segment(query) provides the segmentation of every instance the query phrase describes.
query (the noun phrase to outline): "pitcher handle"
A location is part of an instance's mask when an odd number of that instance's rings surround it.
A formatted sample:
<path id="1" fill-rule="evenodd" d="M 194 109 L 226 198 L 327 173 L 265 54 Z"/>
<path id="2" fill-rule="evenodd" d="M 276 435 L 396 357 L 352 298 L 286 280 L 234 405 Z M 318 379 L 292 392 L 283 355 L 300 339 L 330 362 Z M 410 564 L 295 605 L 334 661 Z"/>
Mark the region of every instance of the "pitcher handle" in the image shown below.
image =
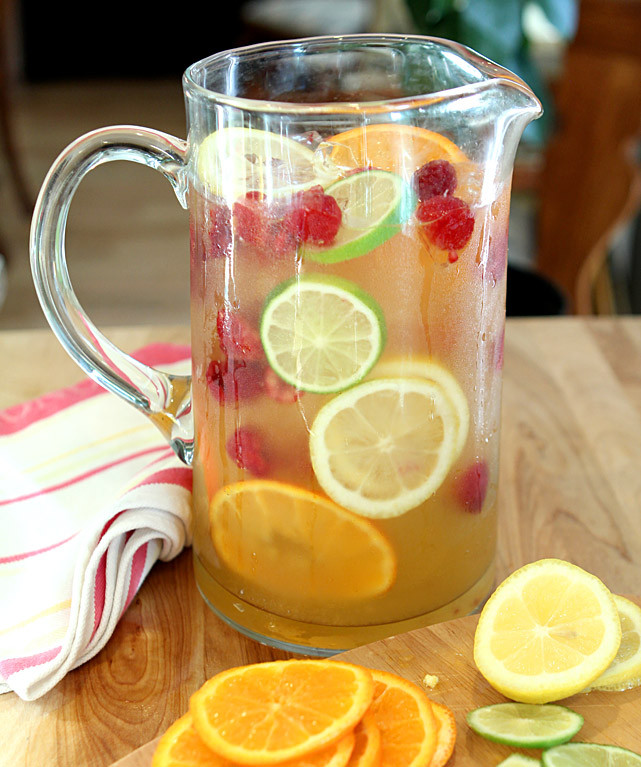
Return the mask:
<path id="1" fill-rule="evenodd" d="M 122 125 L 103 128 L 85 134 L 71 144 L 59 155 L 45 178 L 36 203 L 31 229 L 30 244 L 31 266 L 36 290 L 46 318 L 64 348 L 88 376 L 144 413 L 155 423 L 181 459 L 189 465 L 193 455 L 193 425 L 191 415 L 191 376 L 169 374 L 140 363 L 114 345 L 95 327 L 82 308 L 72 288 L 67 267 L 65 249 L 65 231 L 70 204 L 80 182 L 89 171 L 102 163 L 117 160 L 127 160 L 146 165 L 159 171 L 169 180 L 181 205 L 187 209 L 187 143 L 173 136 L 142 127 Z"/>

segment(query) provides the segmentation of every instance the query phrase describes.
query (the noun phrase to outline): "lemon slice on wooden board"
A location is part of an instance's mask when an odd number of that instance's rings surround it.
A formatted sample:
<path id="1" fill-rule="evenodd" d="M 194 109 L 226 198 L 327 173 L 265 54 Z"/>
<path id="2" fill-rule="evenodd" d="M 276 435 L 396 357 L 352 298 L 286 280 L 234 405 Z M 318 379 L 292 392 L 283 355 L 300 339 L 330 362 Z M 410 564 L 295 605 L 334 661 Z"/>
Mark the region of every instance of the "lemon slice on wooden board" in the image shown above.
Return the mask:
<path id="1" fill-rule="evenodd" d="M 547 748 L 567 742 L 580 730 L 585 720 L 581 715 L 564 706 L 553 704 L 541 705 L 509 702 L 490 705 L 478 708 L 468 713 L 467 722 L 476 733 L 494 742 L 521 748 Z"/>
<path id="2" fill-rule="evenodd" d="M 621 623 L 622 637 L 620 645 L 616 655 L 609 667 L 596 679 L 591 684 L 587 690 L 621 691 L 633 688 L 641 685 L 641 607 L 619 595 L 613 595 Z"/>
<path id="3" fill-rule="evenodd" d="M 480 672 L 494 688 L 512 700 L 529 703 L 545 703 L 561 699 L 583 690 L 607 668 L 615 657 L 621 641 L 621 627 L 615 602 L 610 592 L 598 578 L 575 565 L 559 559 L 543 559 L 520 568 L 502 582 L 491 596 L 481 612 L 475 635 L 474 660 Z"/>
<path id="4" fill-rule="evenodd" d="M 542 767 L 641 767 L 641 755 L 624 748 L 612 745 L 604 745 L 592 743 L 573 742 L 554 747 L 542 753 Z"/>
<path id="5" fill-rule="evenodd" d="M 210 195 L 217 195 L 233 201 L 251 191 L 265 194 L 268 198 L 295 193 L 317 184 L 326 185 L 338 178 L 338 171 L 333 170 L 333 165 L 328 165 L 323 155 L 296 141 L 281 134 L 238 126 L 230 126 L 210 133 L 197 148 L 196 168 L 199 179 Z"/>
<path id="6" fill-rule="evenodd" d="M 374 518 L 396 517 L 423 503 L 438 490 L 450 468 L 455 454 L 458 422 L 454 408 L 442 387 L 434 381 L 411 378 L 371 379 L 346 391 L 326 403 L 317 414 L 310 431 L 310 452 L 313 470 L 320 485 L 335 502 L 363 516 Z"/>

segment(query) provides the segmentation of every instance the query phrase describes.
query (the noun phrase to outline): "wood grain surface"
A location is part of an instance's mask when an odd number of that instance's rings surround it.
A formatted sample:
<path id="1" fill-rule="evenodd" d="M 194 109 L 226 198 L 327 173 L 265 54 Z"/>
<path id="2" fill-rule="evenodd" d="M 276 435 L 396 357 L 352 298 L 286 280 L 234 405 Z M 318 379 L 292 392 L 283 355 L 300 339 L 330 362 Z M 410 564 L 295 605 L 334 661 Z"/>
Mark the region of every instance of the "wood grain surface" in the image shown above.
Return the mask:
<path id="1" fill-rule="evenodd" d="M 567 559 L 595 573 L 616 593 L 639 594 L 641 579 L 641 542 L 639 505 L 641 482 L 641 319 L 620 317 L 595 319 L 563 318 L 508 321 L 506 337 L 500 491 L 500 524 L 497 580 L 521 565 L 548 555 Z M 205 606 L 194 585 L 189 550 L 172 562 L 155 566 L 105 648 L 91 660 L 66 676 L 55 689 L 35 702 L 25 702 L 10 693 L 0 696 L 0 767 L 106 767 L 158 736 L 188 705 L 189 696 L 212 674 L 234 665 L 289 656 L 246 639 L 221 622 Z M 0 354 L 4 364 L 0 408 L 81 379 L 82 374 L 47 330 L 0 333 Z M 188 341 L 187 328 L 117 328 L 106 334 L 128 351 L 151 341 Z M 607 705 L 604 710 L 616 718 L 618 710 Z M 641 722 L 641 701 L 633 702 Z"/>
<path id="2" fill-rule="evenodd" d="M 466 714 L 477 707 L 505 701 L 480 675 L 473 662 L 473 643 L 478 615 L 463 618 L 382 640 L 336 656 L 335 658 L 398 674 L 422 687 L 426 673 L 440 678 L 435 688 L 425 690 L 430 698 L 451 708 L 456 719 L 457 737 L 455 750 L 447 767 L 472 767 L 478 765 L 495 765 L 514 752 L 538 756 L 539 750 L 517 749 L 490 742 L 473 732 L 466 723 Z M 584 716 L 584 725 L 573 740 L 614 744 L 641 752 L 641 687 L 624 692 L 593 692 L 575 695 L 562 702 Z M 116 763 L 111 767 L 150 767 L 152 756 L 159 739 L 157 738 Z M 641 596 L 633 599 L 641 605 Z"/>

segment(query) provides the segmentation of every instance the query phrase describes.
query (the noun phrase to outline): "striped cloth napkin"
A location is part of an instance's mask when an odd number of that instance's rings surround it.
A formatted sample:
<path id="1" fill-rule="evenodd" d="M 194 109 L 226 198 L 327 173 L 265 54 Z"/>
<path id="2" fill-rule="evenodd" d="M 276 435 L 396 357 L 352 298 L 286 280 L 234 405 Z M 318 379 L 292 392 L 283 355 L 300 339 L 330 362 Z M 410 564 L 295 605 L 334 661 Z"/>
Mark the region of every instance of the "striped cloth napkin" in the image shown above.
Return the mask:
<path id="1" fill-rule="evenodd" d="M 0 693 L 12 690 L 25 700 L 34 700 L 51 689 L 70 671 L 94 656 L 108 641 L 116 625 L 156 560 L 169 561 L 191 542 L 191 470 L 180 462 L 154 425 L 142 414 L 90 380 L 0 412 Z M 151 345 L 133 354 L 140 361 L 171 372 L 187 372 L 190 349 L 184 346 Z"/>

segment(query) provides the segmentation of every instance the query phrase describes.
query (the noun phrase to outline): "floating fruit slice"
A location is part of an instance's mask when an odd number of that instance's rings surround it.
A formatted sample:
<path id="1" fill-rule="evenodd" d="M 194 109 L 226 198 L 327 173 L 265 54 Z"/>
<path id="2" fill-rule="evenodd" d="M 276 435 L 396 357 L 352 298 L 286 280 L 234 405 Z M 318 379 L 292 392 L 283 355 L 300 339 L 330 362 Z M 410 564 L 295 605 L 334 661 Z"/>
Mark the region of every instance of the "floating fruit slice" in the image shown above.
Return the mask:
<path id="1" fill-rule="evenodd" d="M 371 170 L 353 174 L 332 184 L 326 189 L 326 193 L 334 198 L 342 211 L 342 223 L 330 248 L 305 248 L 303 257 L 325 264 L 336 263 L 361 256 L 371 251 L 396 234 L 403 222 L 407 220 L 413 212 L 416 202 L 412 189 L 399 175 L 385 171 Z"/>
<path id="2" fill-rule="evenodd" d="M 446 764 L 453 752 L 456 739 L 456 725 L 453 712 L 445 705 L 431 701 L 431 706 L 437 722 L 438 728 L 438 732 L 436 746 L 434 753 L 429 763 L 428 767 L 442 767 Z"/>
<path id="3" fill-rule="evenodd" d="M 406 378 L 419 378 L 434 381 L 440 385 L 453 406 L 458 422 L 457 434 L 454 455 L 454 459 L 458 457 L 462 451 L 468 436 L 470 415 L 467 399 L 458 381 L 444 365 L 428 357 L 397 357 L 380 360 L 372 371 L 371 376 L 381 378 L 401 377 Z"/>
<path id="4" fill-rule="evenodd" d="M 225 760 L 211 751 L 198 734 L 193 724 L 193 716 L 188 712 L 172 724 L 162 736 L 154 752 L 151 767 L 226 767 Z"/>
<path id="5" fill-rule="evenodd" d="M 196 165 L 198 177 L 210 195 L 217 195 L 233 201 L 249 192 L 258 192 L 270 198 L 303 190 L 317 184 L 325 185 L 339 175 L 323 162 L 323 157 L 302 144 L 280 134 L 242 127 L 226 127 L 209 134 L 198 147 Z"/>
<path id="6" fill-rule="evenodd" d="M 449 139 L 438 133 L 415 126 L 390 123 L 383 123 L 358 127 L 336 135 L 327 139 L 327 143 L 334 145 L 330 154 L 331 161 L 339 168 L 375 168 L 394 172 L 408 178 L 419 168 L 426 163 L 436 159 L 445 159 L 454 163 L 467 161 L 465 154 Z"/>
<path id="7" fill-rule="evenodd" d="M 564 698 L 584 689 L 607 668 L 615 656 L 621 640 L 621 629 L 616 606 L 611 594 L 598 578 L 571 563 L 556 559 L 544 559 L 521 567 L 501 583 L 483 608 L 475 634 L 474 659 L 480 671 L 490 684 L 507 697 L 520 702 L 544 703 Z"/>
<path id="8" fill-rule="evenodd" d="M 429 765 L 436 748 L 438 725 L 429 699 L 420 688 L 403 678 L 387 672 L 372 670 L 372 675 L 375 683 L 374 696 L 369 711 L 373 716 L 380 732 L 381 740 L 381 758 L 380 767 L 423 767 Z"/>
<path id="9" fill-rule="evenodd" d="M 542 753 L 542 767 L 641 767 L 641 755 L 624 748 L 612 745 L 605 745 L 590 743 L 573 742 L 564 744 L 550 749 Z"/>
<path id="10" fill-rule="evenodd" d="M 210 748 L 224 758 L 239 764 L 266 765 L 304 757 L 336 743 L 353 730 L 371 703 L 374 691 L 374 682 L 368 670 L 360 666 L 329 660 L 291 660 L 252 664 L 223 671 L 206 682 L 190 699 L 190 710 L 198 734 Z"/>
<path id="11" fill-rule="evenodd" d="M 478 708 L 467 715 L 467 721 L 470 727 L 480 735 L 491 741 L 516 747 L 529 748 L 548 748 L 567 742 L 581 729 L 584 721 L 582 716 L 568 708 L 555 704 L 542 705 L 519 703 L 499 703 Z"/>
<path id="12" fill-rule="evenodd" d="M 312 464 L 317 480 L 328 495 L 339 504 L 359 514 L 374 518 L 394 517 L 406 512 L 428 499 L 441 485 L 453 461 L 458 429 L 458 420 L 452 404 L 441 386 L 433 381 L 414 378 L 390 378 L 369 380 L 335 397 L 322 407 L 313 422 L 310 434 L 310 451 Z"/>
<path id="13" fill-rule="evenodd" d="M 292 485 L 268 480 L 253 480 L 223 487 L 213 498 L 210 510 L 210 526 L 214 545 L 219 556 L 228 567 L 248 580 L 274 593 L 287 596 L 305 594 L 311 599 L 332 601 L 370 598 L 385 592 L 394 582 L 396 570 L 396 557 L 385 536 L 369 522 L 337 505 L 322 496 Z"/>
<path id="14" fill-rule="evenodd" d="M 352 282 L 329 275 L 309 274 L 294 278 L 278 285 L 267 298 L 261 319 L 260 332 L 264 350 L 270 366 L 285 381 L 300 390 L 321 393 L 342 391 L 360 381 L 375 364 L 385 343 L 386 333 L 382 311 L 374 299 Z"/>
<path id="15" fill-rule="evenodd" d="M 619 691 L 633 688 L 641 685 L 641 607 L 618 595 L 613 595 L 620 619 L 622 634 L 621 642 L 615 658 L 605 672 L 592 682 L 588 689 L 596 689 L 608 691 Z"/>

